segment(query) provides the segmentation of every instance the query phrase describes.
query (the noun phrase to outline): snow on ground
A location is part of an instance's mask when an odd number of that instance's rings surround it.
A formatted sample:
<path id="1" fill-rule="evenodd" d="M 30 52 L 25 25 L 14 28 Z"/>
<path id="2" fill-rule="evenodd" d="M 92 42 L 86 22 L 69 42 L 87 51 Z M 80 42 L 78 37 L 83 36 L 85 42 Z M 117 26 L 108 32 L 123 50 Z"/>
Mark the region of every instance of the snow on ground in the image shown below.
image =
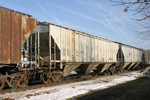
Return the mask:
<path id="1" fill-rule="evenodd" d="M 16 100 L 27 100 L 25 99 L 32 100 L 65 100 L 74 96 L 81 95 L 79 94 L 84 94 L 91 91 L 96 91 L 102 89 L 108 88 L 112 86 L 130 81 L 135 79 L 139 77 L 141 73 L 138 71 L 134 72 L 124 73 L 122 74 L 110 76 L 106 76 L 96 79 L 85 81 L 62 85 L 50 87 L 46 87 L 30 90 L 18 92 L 8 93 L 0 95 L 0 98 L 14 98 Z"/>

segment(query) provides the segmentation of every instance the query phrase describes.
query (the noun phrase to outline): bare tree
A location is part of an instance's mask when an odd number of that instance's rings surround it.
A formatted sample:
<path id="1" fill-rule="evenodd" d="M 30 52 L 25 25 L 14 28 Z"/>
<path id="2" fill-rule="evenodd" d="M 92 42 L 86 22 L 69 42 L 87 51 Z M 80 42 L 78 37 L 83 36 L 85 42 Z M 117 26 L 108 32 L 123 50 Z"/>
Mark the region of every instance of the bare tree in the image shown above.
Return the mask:
<path id="1" fill-rule="evenodd" d="M 148 19 L 150 19 L 150 0 L 116 0 L 118 1 L 114 0 L 109 0 L 114 3 L 115 6 L 117 6 L 121 5 L 125 7 L 124 12 L 130 11 L 134 11 L 134 14 L 132 15 L 140 15 L 138 14 L 142 15 L 142 18 L 136 19 L 138 18 L 134 18 L 138 21 L 142 21 Z"/>
<path id="2" fill-rule="evenodd" d="M 142 43 L 149 42 L 150 42 L 150 0 L 108 0 L 112 2 L 114 6 L 124 6 L 124 12 L 132 11 L 133 13 L 134 18 L 131 19 L 138 21 L 137 22 L 142 26 L 141 30 L 136 32 L 141 39 Z M 150 44 L 146 43 L 149 44 L 146 46 L 150 47 Z"/>

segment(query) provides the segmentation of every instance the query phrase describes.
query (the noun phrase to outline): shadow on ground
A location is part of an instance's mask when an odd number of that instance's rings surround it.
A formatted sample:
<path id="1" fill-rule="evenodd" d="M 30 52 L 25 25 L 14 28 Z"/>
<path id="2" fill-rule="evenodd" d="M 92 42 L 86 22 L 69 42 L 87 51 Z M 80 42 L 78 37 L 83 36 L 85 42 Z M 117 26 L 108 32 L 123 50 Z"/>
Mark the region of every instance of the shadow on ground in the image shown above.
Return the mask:
<path id="1" fill-rule="evenodd" d="M 150 100 L 150 78 L 144 77 L 140 77 L 142 78 L 139 78 L 135 80 L 122 84 L 112 87 L 102 90 L 101 90 L 94 92 L 90 92 L 90 94 L 85 95 L 81 97 L 77 98 L 77 100 Z"/>

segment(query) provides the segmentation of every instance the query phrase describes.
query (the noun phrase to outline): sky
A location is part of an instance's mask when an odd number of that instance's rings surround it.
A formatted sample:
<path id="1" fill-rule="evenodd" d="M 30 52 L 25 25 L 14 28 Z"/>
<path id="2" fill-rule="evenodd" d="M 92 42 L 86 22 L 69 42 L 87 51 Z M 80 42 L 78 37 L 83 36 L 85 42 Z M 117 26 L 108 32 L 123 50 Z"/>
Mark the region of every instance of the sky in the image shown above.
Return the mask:
<path id="1" fill-rule="evenodd" d="M 112 6 L 115 4 L 107 0 L 0 0 L 0 6 L 1 6 L 15 10 L 26 13 L 31 15 L 39 21 L 44 21 L 52 23 L 66 27 L 97 36 L 110 40 L 119 42 L 133 46 L 140 48 L 149 49 L 150 47 L 147 46 L 148 43 L 144 43 L 142 42 L 143 40 L 138 36 L 137 31 L 141 31 L 141 28 L 136 21 L 131 19 L 132 18 L 134 17 L 132 12 L 124 12 L 124 7 L 122 6 Z"/>

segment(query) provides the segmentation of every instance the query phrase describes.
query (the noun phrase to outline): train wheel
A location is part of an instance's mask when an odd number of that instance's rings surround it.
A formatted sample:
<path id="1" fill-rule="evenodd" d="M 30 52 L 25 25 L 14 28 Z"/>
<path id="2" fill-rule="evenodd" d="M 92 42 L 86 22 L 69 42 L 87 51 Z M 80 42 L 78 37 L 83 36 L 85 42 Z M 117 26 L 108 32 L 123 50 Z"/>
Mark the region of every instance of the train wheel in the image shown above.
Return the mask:
<path id="1" fill-rule="evenodd" d="M 52 82 L 52 72 L 50 72 L 48 73 L 49 83 Z"/>
<path id="2" fill-rule="evenodd" d="M 122 66 L 120 69 L 120 72 L 123 72 L 124 70 Z"/>
<path id="3" fill-rule="evenodd" d="M 107 74 L 108 75 L 113 75 L 113 72 L 109 69 L 108 68 L 106 72 Z"/>
<path id="4" fill-rule="evenodd" d="M 62 76 L 62 72 L 60 71 L 55 71 L 53 72 L 52 73 L 52 79 L 54 82 L 58 82 L 61 81 Z"/>
<path id="5" fill-rule="evenodd" d="M 117 66 L 111 66 L 108 71 L 109 71 L 110 75 L 112 75 L 117 72 L 116 67 Z"/>
<path id="6" fill-rule="evenodd" d="M 115 72 L 117 73 L 121 73 L 121 68 L 118 66 L 117 65 L 115 69 L 116 71 Z"/>
<path id="7" fill-rule="evenodd" d="M 26 82 L 20 82 L 19 88 L 20 87 L 27 87 L 28 85 L 28 83 Z"/>
<path id="8" fill-rule="evenodd" d="M 21 77 L 20 80 L 19 88 L 20 87 L 24 87 L 28 86 L 28 81 L 27 77 L 23 76 L 25 77 Z"/>
<path id="9" fill-rule="evenodd" d="M 19 86 L 20 82 L 20 81 L 16 79 L 12 79 L 10 80 L 11 84 L 11 87 L 16 88 Z"/>
<path id="10" fill-rule="evenodd" d="M 97 70 L 93 70 L 92 76 L 97 76 L 98 74 Z"/>
<path id="11" fill-rule="evenodd" d="M 21 80 L 20 80 L 18 76 L 14 77 L 16 76 L 12 76 L 10 79 L 9 84 L 10 87 L 14 87 L 15 88 L 19 87 L 20 83 Z"/>
<path id="12" fill-rule="evenodd" d="M 109 75 L 113 75 L 113 73 L 110 69 L 109 74 Z"/>
<path id="13" fill-rule="evenodd" d="M 1 90 L 4 88 L 5 84 L 5 80 L 3 78 L 0 78 L 0 89 Z M 1 74 L 0 72 L 0 77 L 3 75 Z"/>
<path id="14" fill-rule="evenodd" d="M 48 84 L 50 80 L 49 79 L 49 74 L 46 72 L 45 72 L 41 74 L 41 79 L 44 84 Z"/>
<path id="15" fill-rule="evenodd" d="M 0 81 L 0 89 L 1 91 L 4 87 L 5 86 L 5 82 Z"/>

